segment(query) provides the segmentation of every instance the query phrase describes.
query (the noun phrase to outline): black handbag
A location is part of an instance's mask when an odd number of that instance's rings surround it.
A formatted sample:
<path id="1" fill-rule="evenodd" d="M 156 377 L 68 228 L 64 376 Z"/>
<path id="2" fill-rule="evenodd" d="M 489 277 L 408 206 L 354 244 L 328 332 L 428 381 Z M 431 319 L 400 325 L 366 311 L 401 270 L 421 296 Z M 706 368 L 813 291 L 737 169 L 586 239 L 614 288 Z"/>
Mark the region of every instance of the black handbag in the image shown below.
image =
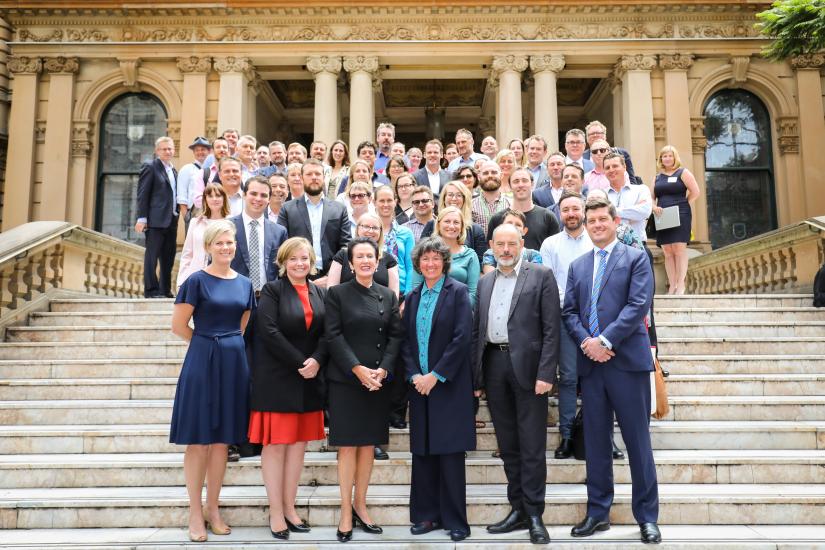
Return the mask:
<path id="1" fill-rule="evenodd" d="M 572 438 L 573 454 L 576 460 L 585 460 L 585 442 L 584 438 L 583 409 L 580 407 L 574 419 L 572 429 Z"/>

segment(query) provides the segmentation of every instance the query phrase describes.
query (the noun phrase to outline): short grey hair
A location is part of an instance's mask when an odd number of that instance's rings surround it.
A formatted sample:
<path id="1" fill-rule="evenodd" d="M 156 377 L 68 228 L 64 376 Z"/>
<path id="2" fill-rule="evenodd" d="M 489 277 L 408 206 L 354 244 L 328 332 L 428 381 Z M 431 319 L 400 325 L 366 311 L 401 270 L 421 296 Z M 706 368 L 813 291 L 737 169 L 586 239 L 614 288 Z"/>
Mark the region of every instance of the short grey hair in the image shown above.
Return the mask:
<path id="1" fill-rule="evenodd" d="M 443 273 L 446 274 L 449 272 L 451 263 L 451 253 L 449 248 L 440 237 L 432 236 L 420 240 L 413 249 L 412 256 L 413 267 L 418 274 L 422 274 L 420 267 L 420 262 L 423 255 L 431 252 L 435 252 L 441 255 L 443 262 Z"/>

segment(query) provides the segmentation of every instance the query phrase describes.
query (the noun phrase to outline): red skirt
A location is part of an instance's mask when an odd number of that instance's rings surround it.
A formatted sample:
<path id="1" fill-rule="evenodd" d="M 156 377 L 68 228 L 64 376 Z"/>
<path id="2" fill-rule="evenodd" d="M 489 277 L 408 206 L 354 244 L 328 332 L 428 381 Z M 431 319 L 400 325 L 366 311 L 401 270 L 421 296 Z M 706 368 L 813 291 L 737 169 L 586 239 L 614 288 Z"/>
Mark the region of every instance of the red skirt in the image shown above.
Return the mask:
<path id="1" fill-rule="evenodd" d="M 248 432 L 248 436 L 250 443 L 266 445 L 273 444 L 289 444 L 308 441 L 321 440 L 325 439 L 323 411 L 317 411 L 301 413 L 264 412 L 251 410 Z"/>

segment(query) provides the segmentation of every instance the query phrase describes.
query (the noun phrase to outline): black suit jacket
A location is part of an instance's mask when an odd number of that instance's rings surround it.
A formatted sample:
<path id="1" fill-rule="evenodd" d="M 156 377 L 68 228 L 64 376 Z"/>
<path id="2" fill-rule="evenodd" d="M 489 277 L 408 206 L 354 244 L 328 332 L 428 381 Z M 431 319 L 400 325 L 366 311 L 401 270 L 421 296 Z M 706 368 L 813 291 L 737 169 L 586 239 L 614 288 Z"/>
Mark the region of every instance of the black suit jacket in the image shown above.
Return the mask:
<path id="1" fill-rule="evenodd" d="M 278 224 L 272 222 L 263 215 L 264 249 L 265 282 L 273 281 L 278 278 L 278 270 L 275 264 L 279 247 L 287 238 L 286 230 Z M 246 231 L 244 226 L 242 214 L 229 218 L 236 226 L 236 233 L 237 249 L 236 254 L 231 263 L 232 269 L 245 276 L 249 277 L 249 254 Z"/>
<path id="2" fill-rule="evenodd" d="M 253 351 L 250 365 L 251 381 L 251 409 L 259 411 L 294 412 L 311 412 L 323 409 L 323 396 L 322 379 L 328 356 L 326 339 L 324 335 L 325 319 L 325 290 L 309 283 L 309 300 L 313 313 L 310 328 L 306 328 L 303 306 L 296 290 L 286 277 L 266 284 L 262 289 L 256 312 Z M 316 378 L 306 379 L 298 373 L 306 359 L 312 357 L 322 366 Z"/>
<path id="3" fill-rule="evenodd" d="M 418 185 L 423 186 L 430 187 L 427 169 L 426 166 L 419 169 L 413 173 L 413 176 Z M 447 183 L 451 180 L 449 172 L 446 170 L 442 169 L 439 170 L 440 184 L 439 191 Z M 433 191 L 436 197 L 439 195 L 433 189 Z"/>
<path id="4" fill-rule="evenodd" d="M 346 247 L 351 237 L 351 228 L 346 206 L 336 201 L 323 198 L 323 210 L 321 228 L 321 247 L 323 267 L 323 273 L 327 272 L 334 256 L 339 250 Z M 278 218 L 278 224 L 285 228 L 289 237 L 303 237 L 312 243 L 313 241 L 311 224 L 305 198 L 288 201 L 282 206 Z"/>
<path id="5" fill-rule="evenodd" d="M 525 390 L 533 390 L 536 379 L 555 384 L 555 373 L 559 355 L 559 332 L 561 324 L 559 294 L 556 281 L 551 270 L 545 266 L 529 263 L 522 260 L 512 298 L 508 320 L 509 353 L 517 381 Z M 488 313 L 497 270 L 481 276 L 477 289 L 478 307 L 474 320 L 474 344 L 473 355 L 475 388 L 483 388 L 482 361 L 487 340 Z"/>
<path id="6" fill-rule="evenodd" d="M 163 163 L 159 159 L 155 159 L 151 162 L 143 165 L 139 173 L 137 195 L 137 218 L 146 218 L 148 228 L 168 228 L 177 218 L 177 208 L 173 186 L 174 182 L 170 182 Z M 173 172 L 177 180 L 177 172 L 173 167 Z"/>

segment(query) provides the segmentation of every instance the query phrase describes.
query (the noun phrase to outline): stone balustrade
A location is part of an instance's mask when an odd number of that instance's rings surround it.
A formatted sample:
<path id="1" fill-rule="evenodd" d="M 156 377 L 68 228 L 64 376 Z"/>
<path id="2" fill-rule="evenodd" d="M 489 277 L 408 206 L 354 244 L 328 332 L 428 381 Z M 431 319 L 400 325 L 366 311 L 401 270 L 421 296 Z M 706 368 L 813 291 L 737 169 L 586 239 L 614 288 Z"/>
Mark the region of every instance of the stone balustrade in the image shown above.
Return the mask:
<path id="1" fill-rule="evenodd" d="M 811 292 L 814 278 L 816 273 L 825 260 L 825 216 L 819 216 L 772 231 L 691 259 L 689 263 L 687 282 L 688 292 L 693 294 L 789 293 Z"/>

